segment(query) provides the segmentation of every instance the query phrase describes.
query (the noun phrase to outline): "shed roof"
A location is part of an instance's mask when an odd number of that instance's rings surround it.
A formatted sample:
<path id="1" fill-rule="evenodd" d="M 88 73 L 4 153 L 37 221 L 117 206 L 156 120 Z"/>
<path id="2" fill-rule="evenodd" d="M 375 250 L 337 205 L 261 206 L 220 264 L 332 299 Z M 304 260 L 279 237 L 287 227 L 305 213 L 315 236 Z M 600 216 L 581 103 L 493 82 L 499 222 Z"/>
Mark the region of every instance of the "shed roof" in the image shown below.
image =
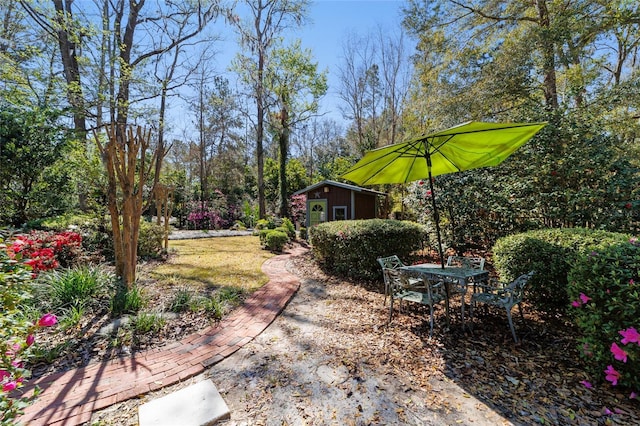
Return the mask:
<path id="1" fill-rule="evenodd" d="M 377 191 L 356 186 L 348 184 L 330 180 L 324 180 L 295 192 L 293 195 L 298 195 L 315 190 L 316 189 L 327 185 L 334 186 L 358 192 L 368 193 L 378 195 L 382 195 L 386 196 L 387 194 L 383 192 Z"/>

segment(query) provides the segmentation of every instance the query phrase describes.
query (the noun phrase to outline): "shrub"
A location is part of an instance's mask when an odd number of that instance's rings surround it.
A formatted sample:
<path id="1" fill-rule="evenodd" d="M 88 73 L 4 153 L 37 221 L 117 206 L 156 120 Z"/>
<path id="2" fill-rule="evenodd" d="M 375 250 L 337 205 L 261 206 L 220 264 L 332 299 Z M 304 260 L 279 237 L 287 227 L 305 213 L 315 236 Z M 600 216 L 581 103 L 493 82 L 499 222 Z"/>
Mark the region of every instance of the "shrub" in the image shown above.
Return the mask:
<path id="1" fill-rule="evenodd" d="M 624 243 L 617 243 L 591 252 L 577 259 L 569 274 L 569 295 L 572 301 L 571 312 L 583 335 L 579 339 L 581 346 L 581 355 L 586 364 L 588 371 L 599 381 L 605 378 L 614 385 L 620 385 L 636 392 L 640 391 L 640 344 L 637 333 L 640 329 L 640 244 L 636 238 Z"/>
<path id="2" fill-rule="evenodd" d="M 330 222 L 323 223 L 310 229 L 309 233 L 314 255 L 326 267 L 338 273 L 351 277 L 371 280 L 379 278 L 381 274 L 377 258 L 395 254 L 404 260 L 409 262 L 413 257 L 413 253 L 423 247 L 426 232 L 423 226 L 413 222 L 405 221 L 376 219 L 354 220 Z"/>
<path id="3" fill-rule="evenodd" d="M 163 252 L 164 230 L 163 226 L 151 222 L 141 221 L 139 235 L 137 252 L 139 257 L 146 258 L 157 258 Z"/>
<path id="4" fill-rule="evenodd" d="M 300 238 L 304 240 L 307 240 L 308 236 L 307 229 L 306 227 L 301 227 L 299 231 Z"/>
<path id="5" fill-rule="evenodd" d="M 289 219 L 287 218 L 283 218 L 281 228 L 284 228 L 290 240 L 295 240 L 296 238 L 296 232 L 294 223 Z"/>
<path id="6" fill-rule="evenodd" d="M 267 233 L 265 238 L 266 244 L 266 248 L 272 251 L 277 252 L 281 252 L 289 240 L 289 239 L 286 233 L 278 230 L 272 230 Z"/>
<path id="7" fill-rule="evenodd" d="M 28 290 L 32 279 L 31 268 L 23 263 L 20 253 L 10 256 L 0 234 L 0 312 L 0 355 L 0 419 L 1 424 L 13 424 L 13 419 L 22 414 L 24 408 L 30 404 L 40 392 L 37 386 L 32 396 L 26 397 L 12 391 L 23 386 L 30 373 L 23 365 L 34 359 L 33 346 L 35 340 L 34 335 L 36 328 L 53 326 L 57 321 L 56 315 L 46 314 L 34 323 L 22 310 L 21 305 L 31 297 Z"/>
<path id="8" fill-rule="evenodd" d="M 254 228 L 258 231 L 266 229 L 273 229 L 276 227 L 275 220 L 272 216 L 268 218 L 258 220 Z"/>
<path id="9" fill-rule="evenodd" d="M 534 270 L 536 271 L 526 290 L 526 299 L 537 309 L 550 314 L 564 313 L 569 305 L 569 297 L 567 291 L 568 273 L 577 258 L 593 250 L 614 242 L 626 241 L 629 237 L 625 235 L 581 228 L 567 228 L 563 229 L 550 229 L 531 231 L 502 238 L 497 241 L 493 248 L 493 263 L 502 280 L 509 281 L 524 273 Z"/>
<path id="10" fill-rule="evenodd" d="M 82 238 L 78 233 L 65 231 L 60 233 L 41 231 L 32 231 L 28 234 L 23 234 L 17 235 L 7 250 L 10 256 L 14 256 L 19 253 L 26 259 L 25 263 L 29 264 L 35 273 L 61 267 L 70 267 L 77 263 L 81 257 L 82 253 L 81 244 Z"/>

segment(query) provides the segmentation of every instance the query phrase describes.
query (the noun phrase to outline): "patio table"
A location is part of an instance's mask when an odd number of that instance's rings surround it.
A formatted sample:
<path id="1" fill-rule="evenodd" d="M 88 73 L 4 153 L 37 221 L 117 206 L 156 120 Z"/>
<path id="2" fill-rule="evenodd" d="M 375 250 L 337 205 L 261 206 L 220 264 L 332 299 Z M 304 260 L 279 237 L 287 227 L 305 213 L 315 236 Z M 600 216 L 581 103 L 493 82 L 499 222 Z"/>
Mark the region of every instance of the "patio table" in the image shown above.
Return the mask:
<path id="1" fill-rule="evenodd" d="M 446 296 L 447 324 L 449 324 L 449 299 L 452 292 L 452 286 L 455 286 L 455 292 L 461 294 L 461 311 L 462 325 L 464 330 L 465 298 L 467 286 L 473 286 L 475 291 L 476 284 L 485 283 L 489 277 L 489 272 L 484 270 L 456 267 L 447 267 L 443 268 L 440 264 L 428 264 L 419 264 L 402 267 L 398 270 L 410 270 L 419 273 L 425 280 L 432 281 L 441 281 L 445 283 L 446 287 Z"/>

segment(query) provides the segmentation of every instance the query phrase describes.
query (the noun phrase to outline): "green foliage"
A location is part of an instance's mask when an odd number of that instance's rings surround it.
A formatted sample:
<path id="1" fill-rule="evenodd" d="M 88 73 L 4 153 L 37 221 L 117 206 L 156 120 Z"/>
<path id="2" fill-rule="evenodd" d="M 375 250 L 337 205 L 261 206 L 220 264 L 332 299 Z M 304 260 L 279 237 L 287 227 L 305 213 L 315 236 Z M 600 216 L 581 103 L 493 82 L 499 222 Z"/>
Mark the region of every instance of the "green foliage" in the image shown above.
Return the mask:
<path id="1" fill-rule="evenodd" d="M 248 201 L 244 200 L 242 207 L 242 220 L 248 228 L 253 228 L 256 224 L 257 219 L 259 216 L 259 207 L 257 204 L 253 205 Z"/>
<path id="2" fill-rule="evenodd" d="M 526 300 L 532 303 L 536 309 L 552 314 L 565 312 L 569 303 L 569 297 L 567 291 L 567 276 L 576 259 L 585 254 L 600 247 L 613 243 L 627 240 L 629 236 L 603 231 L 595 231 L 582 228 L 566 228 L 564 229 L 551 229 L 531 231 L 502 238 L 497 241 L 493 248 L 493 263 L 502 281 L 509 281 L 524 273 L 531 271 L 536 271 L 526 290 Z"/>
<path id="3" fill-rule="evenodd" d="M 299 231 L 300 238 L 304 240 L 307 240 L 308 236 L 307 229 L 306 227 L 301 227 Z"/>
<path id="4" fill-rule="evenodd" d="M 286 244 L 289 242 L 289 238 L 286 232 L 279 230 L 277 228 L 268 232 L 265 237 L 265 247 L 269 250 L 275 252 L 281 252 Z"/>
<path id="5" fill-rule="evenodd" d="M 190 289 L 186 288 L 178 288 L 174 293 L 169 303 L 168 309 L 169 311 L 178 313 L 187 311 L 189 310 L 195 295 Z"/>
<path id="6" fill-rule="evenodd" d="M 620 332 L 631 328 L 640 331 L 640 243 L 634 238 L 629 241 L 612 243 L 608 246 L 603 246 L 577 258 L 570 271 L 568 292 L 572 303 L 571 313 L 582 333 L 579 340 L 581 344 L 580 351 L 588 370 L 596 380 L 600 381 L 605 378 L 604 370 L 610 365 L 621 374 L 617 384 L 635 391 L 640 390 L 640 342 L 624 344 Z M 615 359 L 612 347 L 614 343 L 628 355 L 626 362 Z"/>
<path id="7" fill-rule="evenodd" d="M 67 161 L 67 156 L 72 148 L 71 134 L 58 123 L 61 112 L 46 108 L 19 108 L 0 103 L 0 183 L 0 223 L 9 223 L 15 226 L 20 226 L 30 219 L 66 210 L 72 205 L 73 186 L 73 164 Z"/>
<path id="8" fill-rule="evenodd" d="M 276 227 L 275 218 L 271 217 L 270 217 L 263 219 L 259 219 L 256 224 L 255 229 L 259 231 L 261 230 L 268 229 L 273 229 Z"/>
<path id="9" fill-rule="evenodd" d="M 160 331 L 164 326 L 167 320 L 158 313 L 152 312 L 139 312 L 136 316 L 132 318 L 131 325 L 134 331 L 139 334 L 156 333 Z"/>
<path id="10" fill-rule="evenodd" d="M 114 276 L 98 267 L 84 266 L 75 268 L 62 270 L 57 270 L 39 275 L 37 288 L 39 299 L 44 305 L 56 311 L 71 308 L 79 308 L 91 306 L 95 302 L 95 298 L 106 293 L 106 291 L 112 289 L 115 280 Z"/>
<path id="11" fill-rule="evenodd" d="M 141 220 L 138 243 L 138 255 L 142 258 L 156 258 L 160 256 L 163 251 L 164 231 L 163 226 L 153 223 Z"/>
<path id="12" fill-rule="evenodd" d="M 296 232 L 294 223 L 289 219 L 287 218 L 283 218 L 281 228 L 284 228 L 290 240 L 295 240 L 296 238 Z"/>
<path id="13" fill-rule="evenodd" d="M 114 318 L 120 317 L 124 314 L 135 314 L 139 311 L 147 304 L 142 291 L 138 286 L 133 286 L 130 290 L 121 284 L 112 299 L 110 304 L 111 316 Z"/>
<path id="14" fill-rule="evenodd" d="M 406 260 L 410 260 L 414 252 L 422 248 L 425 237 L 425 228 L 417 223 L 406 221 L 375 219 L 363 220 L 326 222 L 310 229 L 309 233 L 315 258 L 331 270 L 350 277 L 367 279 L 372 280 L 380 277 L 380 268 L 377 262 L 377 258 L 395 254 Z"/>
<path id="15" fill-rule="evenodd" d="M 66 331 L 70 329 L 76 328 L 80 323 L 82 319 L 86 312 L 84 306 L 79 305 L 77 306 L 72 306 L 64 311 L 64 313 L 59 323 L 61 331 Z"/>

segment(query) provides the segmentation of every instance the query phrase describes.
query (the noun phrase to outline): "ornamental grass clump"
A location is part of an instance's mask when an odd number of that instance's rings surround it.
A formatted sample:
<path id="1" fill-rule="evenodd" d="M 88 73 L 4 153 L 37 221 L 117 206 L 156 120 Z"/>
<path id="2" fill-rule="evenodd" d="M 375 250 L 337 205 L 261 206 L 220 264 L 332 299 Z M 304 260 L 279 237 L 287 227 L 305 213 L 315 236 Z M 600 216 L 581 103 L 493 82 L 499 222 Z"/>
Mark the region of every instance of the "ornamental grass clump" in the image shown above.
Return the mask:
<path id="1" fill-rule="evenodd" d="M 627 389 L 631 397 L 640 394 L 640 243 L 633 237 L 629 242 L 613 244 L 608 247 L 593 251 L 576 261 L 569 274 L 569 294 L 571 299 L 570 310 L 576 324 L 582 333 L 579 339 L 581 355 L 588 371 L 595 382 L 608 382 L 612 385 Z"/>

